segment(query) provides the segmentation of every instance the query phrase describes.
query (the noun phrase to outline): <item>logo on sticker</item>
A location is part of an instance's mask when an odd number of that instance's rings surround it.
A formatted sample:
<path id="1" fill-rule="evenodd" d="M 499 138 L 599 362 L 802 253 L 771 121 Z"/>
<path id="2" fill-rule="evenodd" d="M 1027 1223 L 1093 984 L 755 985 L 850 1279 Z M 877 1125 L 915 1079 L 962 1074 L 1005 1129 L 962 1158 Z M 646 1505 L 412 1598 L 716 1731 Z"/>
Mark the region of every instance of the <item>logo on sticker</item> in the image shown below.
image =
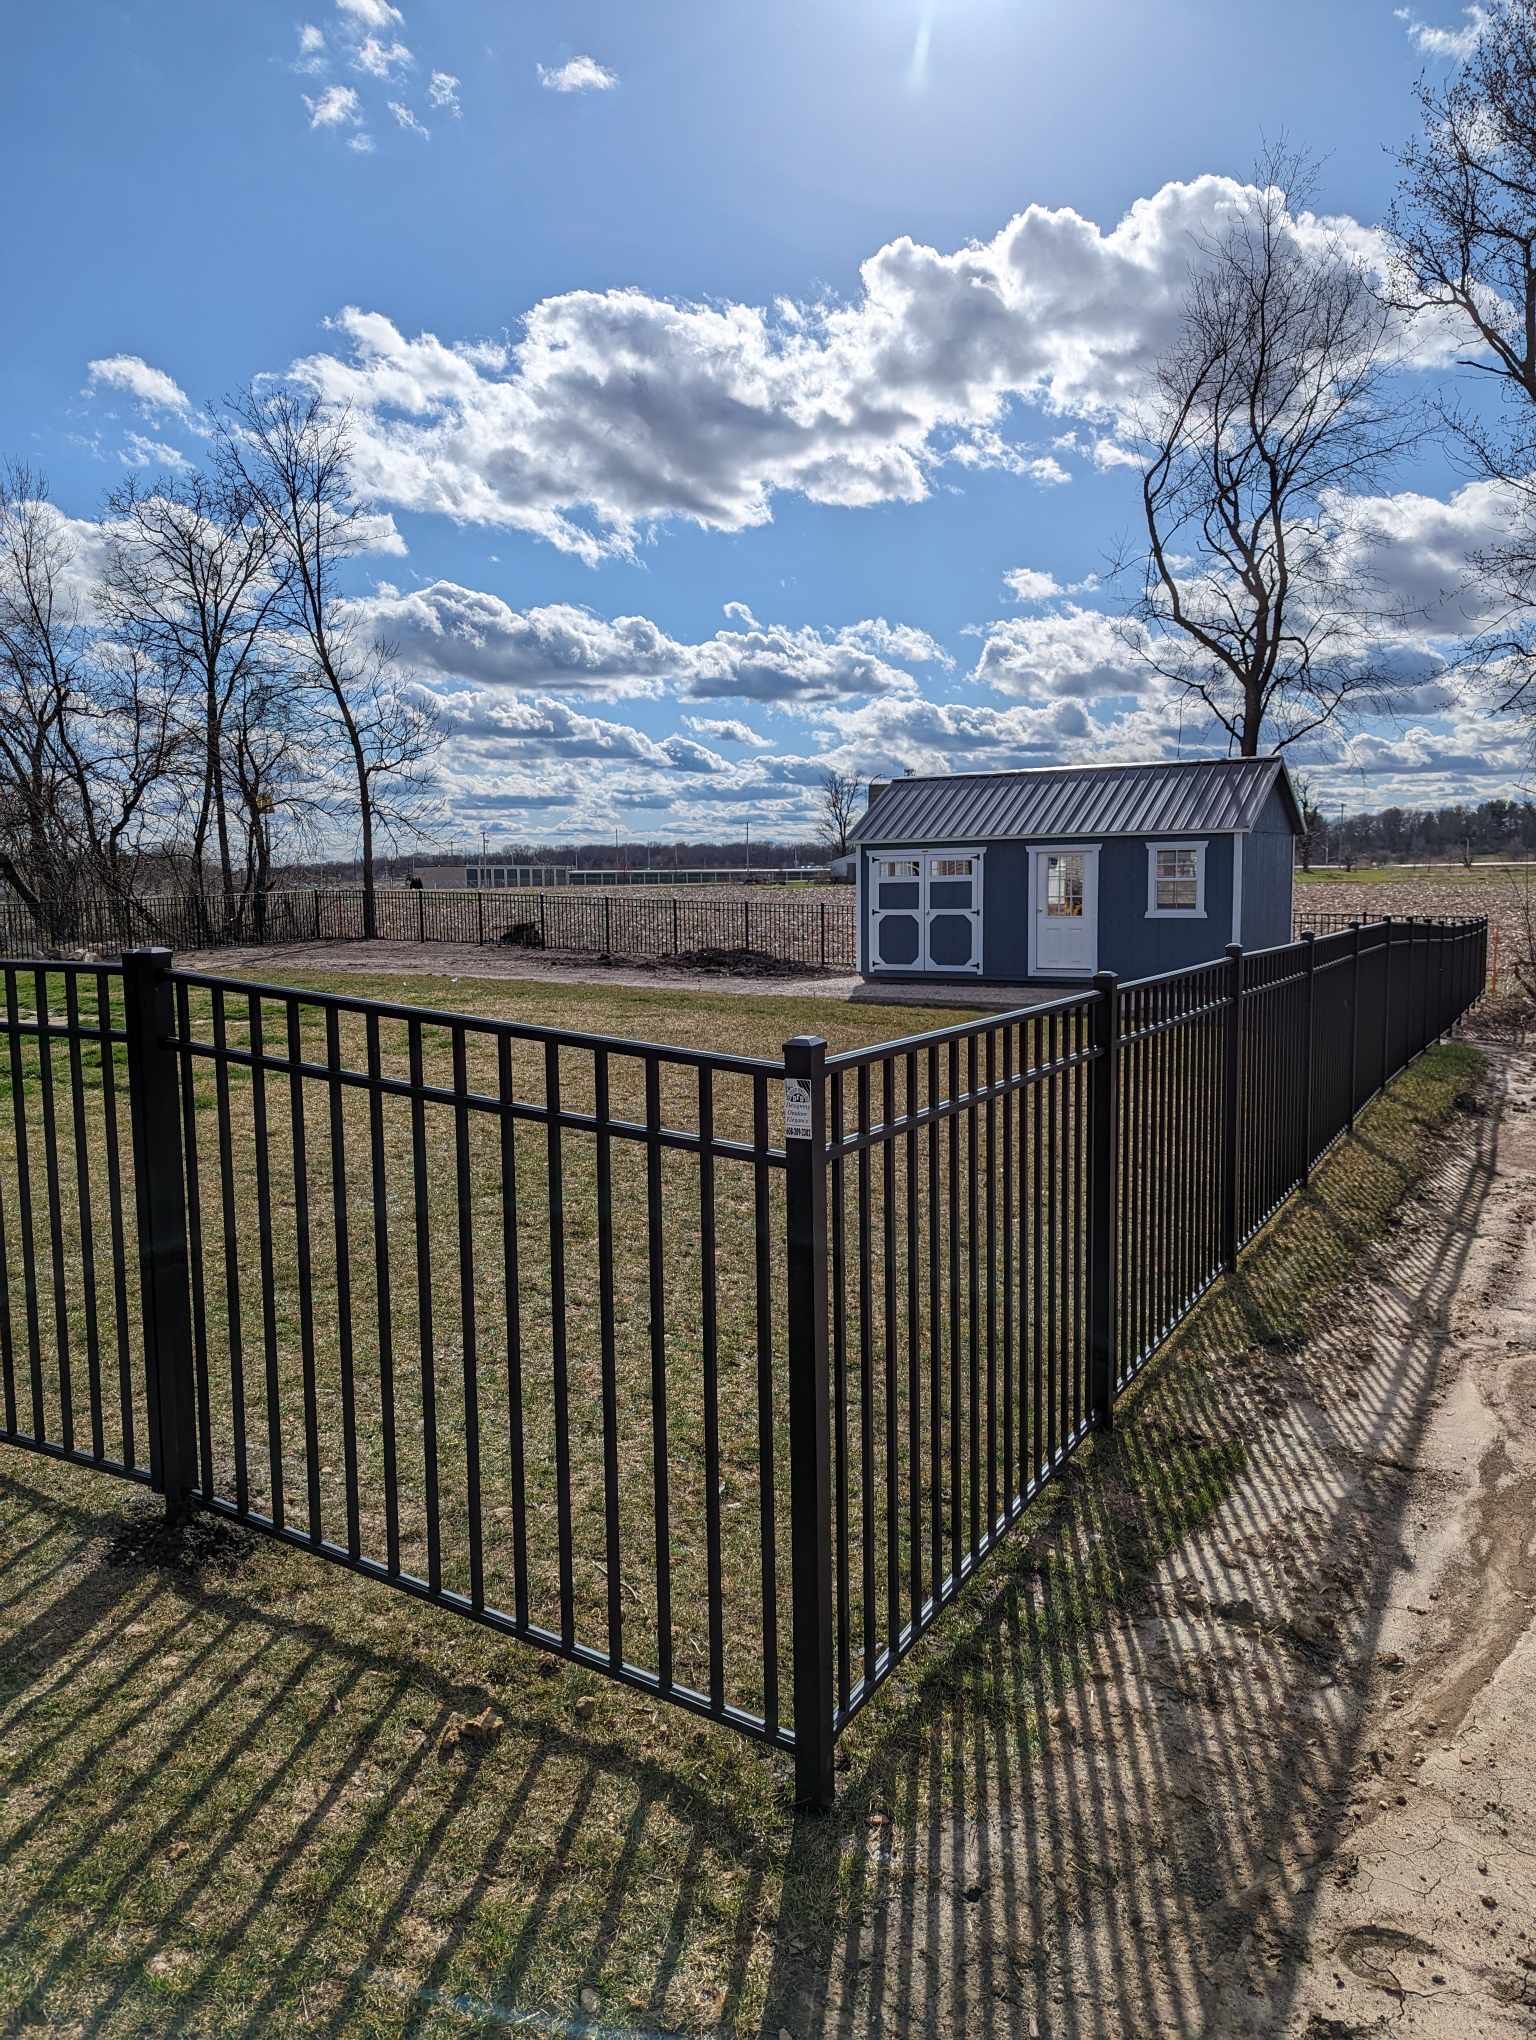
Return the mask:
<path id="1" fill-rule="evenodd" d="M 786 1139 L 810 1139 L 812 1135 L 812 1111 L 811 1088 L 807 1081 L 787 1077 L 784 1089 L 784 1110 Z"/>

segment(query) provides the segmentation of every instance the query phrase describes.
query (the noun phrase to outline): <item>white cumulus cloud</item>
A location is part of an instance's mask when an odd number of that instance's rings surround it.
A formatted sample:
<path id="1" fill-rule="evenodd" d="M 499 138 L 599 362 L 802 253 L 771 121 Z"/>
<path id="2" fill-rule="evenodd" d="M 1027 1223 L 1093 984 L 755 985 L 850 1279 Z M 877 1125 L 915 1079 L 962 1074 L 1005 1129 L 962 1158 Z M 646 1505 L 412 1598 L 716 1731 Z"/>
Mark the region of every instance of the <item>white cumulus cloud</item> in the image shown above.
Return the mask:
<path id="1" fill-rule="evenodd" d="M 328 60 L 327 42 L 323 30 L 313 24 L 302 24 L 298 32 L 298 50 L 292 69 L 302 74 L 314 75 L 324 70 Z"/>
<path id="2" fill-rule="evenodd" d="M 397 101 L 390 101 L 389 110 L 399 126 L 425 140 L 430 139 L 430 130 L 421 122 L 407 105 Z"/>
<path id="3" fill-rule="evenodd" d="M 458 97 L 460 81 L 455 75 L 443 70 L 433 70 L 428 85 L 428 99 L 433 108 L 445 112 L 454 117 L 460 117 L 462 110 Z"/>
<path id="4" fill-rule="evenodd" d="M 1401 7 L 1394 10 L 1396 19 L 1403 23 L 1410 40 L 1421 53 L 1462 61 L 1473 53 L 1489 25 L 1490 16 L 1484 6 L 1473 4 L 1464 7 L 1461 24 L 1450 27 L 1435 26 L 1423 22 L 1412 8 Z"/>
<path id="5" fill-rule="evenodd" d="M 638 290 L 580 290 L 544 299 L 526 312 L 516 344 L 500 349 L 404 332 L 385 314 L 348 307 L 333 322 L 341 344 L 294 364 L 299 378 L 350 406 L 367 484 L 396 505 L 529 532 L 587 560 L 632 553 L 649 527 L 672 518 L 727 532 L 768 523 L 779 492 L 846 507 L 924 500 L 943 468 L 1005 467 L 1048 485 L 1066 478 L 1068 460 L 1118 458 L 1108 428 L 1144 390 L 1149 369 L 1177 327 L 1178 303 L 1196 243 L 1254 201 L 1250 187 L 1208 175 L 1140 199 L 1109 231 L 1071 210 L 1030 206 L 989 240 L 944 252 L 903 237 L 866 260 L 853 298 L 758 307 L 728 302 L 672 302 Z M 1035 447 L 1009 429 L 1022 405 L 1090 423 L 1082 446 Z M 1292 227 L 1300 244 L 1322 243 L 1326 228 L 1307 216 Z M 1368 231 L 1345 221 L 1340 228 L 1368 256 L 1376 245 Z"/>
<path id="6" fill-rule="evenodd" d="M 494 594 L 442 581 L 405 592 L 387 584 L 351 605 L 355 618 L 371 634 L 396 647 L 400 663 L 414 672 L 470 683 L 618 698 L 672 692 L 695 699 L 747 699 L 777 705 L 912 691 L 917 683 L 902 661 L 943 659 L 942 649 L 926 634 L 873 618 L 834 630 L 757 623 L 718 631 L 702 641 L 677 640 L 645 616 L 602 617 L 576 604 L 554 603 L 517 611 Z"/>
<path id="7" fill-rule="evenodd" d="M 350 60 L 354 68 L 370 76 L 391 81 L 401 72 L 414 64 L 414 56 L 410 49 L 398 40 L 386 44 L 370 34 L 360 42 L 352 53 Z"/>
<path id="8" fill-rule="evenodd" d="M 366 29 L 378 31 L 386 30 L 403 24 L 403 14 L 388 0 L 336 0 L 338 11 L 352 22 Z"/>
<path id="9" fill-rule="evenodd" d="M 359 96 L 353 87 L 341 85 L 328 86 L 317 98 L 302 95 L 310 116 L 310 126 L 315 129 L 358 124 L 362 118 Z"/>
<path id="10" fill-rule="evenodd" d="M 1068 698 L 1086 701 L 1108 697 L 1143 694 L 1157 686 L 1157 676 L 1126 637 L 1141 638 L 1139 630 L 1103 612 L 1068 603 L 1064 608 L 1035 617 L 1003 619 L 988 625 L 973 677 L 999 692 L 1033 699 Z"/>
<path id="11" fill-rule="evenodd" d="M 720 742 L 726 742 L 750 748 L 772 748 L 772 741 L 738 719 L 726 718 L 713 718 L 684 715 L 681 719 L 684 725 L 699 735 Z"/>
<path id="12" fill-rule="evenodd" d="M 91 360 L 87 365 L 88 390 L 92 393 L 105 389 L 121 391 L 147 408 L 184 413 L 190 409 L 189 398 L 171 376 L 135 355 L 120 354 Z"/>
<path id="13" fill-rule="evenodd" d="M 553 67 L 537 66 L 538 76 L 545 89 L 560 93 L 578 93 L 607 91 L 616 88 L 619 82 L 617 74 L 599 63 L 589 55 L 577 55 L 561 65 Z"/>

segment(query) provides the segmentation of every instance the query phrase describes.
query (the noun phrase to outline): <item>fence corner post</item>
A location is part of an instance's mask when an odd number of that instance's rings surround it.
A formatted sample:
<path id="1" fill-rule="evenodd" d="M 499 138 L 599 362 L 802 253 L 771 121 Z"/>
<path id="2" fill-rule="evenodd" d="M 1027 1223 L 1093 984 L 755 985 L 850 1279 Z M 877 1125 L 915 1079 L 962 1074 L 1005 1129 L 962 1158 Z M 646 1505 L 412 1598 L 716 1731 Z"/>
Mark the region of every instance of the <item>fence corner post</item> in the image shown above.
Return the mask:
<path id="1" fill-rule="evenodd" d="M 1120 1071 L 1120 996 L 1118 975 L 1099 971 L 1092 980 L 1096 996 L 1091 1016 L 1093 1058 L 1090 1082 L 1090 1209 L 1088 1235 L 1088 1344 L 1090 1379 L 1090 1415 L 1096 1429 L 1112 1429 L 1117 1376 L 1117 1243 Z"/>
<path id="2" fill-rule="evenodd" d="M 1304 948 L 1305 991 L 1304 996 L 1303 1087 L 1302 1121 L 1303 1149 L 1300 1177 L 1301 1186 L 1306 1187 L 1310 1181 L 1313 1160 L 1315 1047 L 1314 1043 L 1316 935 L 1314 931 L 1305 931 L 1300 938 Z"/>
<path id="3" fill-rule="evenodd" d="M 153 947 L 122 952 L 127 1075 L 137 1223 L 147 1411 L 153 1489 L 164 1496 L 167 1520 L 180 1521 L 188 1514 L 196 1484 L 197 1438 L 180 1091 L 176 1052 L 167 1042 L 174 1025 L 170 949 Z"/>
<path id="4" fill-rule="evenodd" d="M 818 1037 L 798 1036 L 784 1043 L 784 1101 L 786 1158 L 788 1415 L 790 1483 L 792 1644 L 796 1805 L 809 1810 L 829 1809 L 834 1799 L 834 1688 L 831 1522 L 831 1472 L 827 1310 L 826 1042 Z"/>
<path id="5" fill-rule="evenodd" d="M 1235 943 L 1227 945 L 1228 971 L 1228 1005 L 1225 1028 L 1222 1200 L 1222 1256 L 1224 1269 L 1231 1274 L 1237 1267 L 1239 1230 L 1239 1119 L 1243 1021 L 1243 947 Z"/>

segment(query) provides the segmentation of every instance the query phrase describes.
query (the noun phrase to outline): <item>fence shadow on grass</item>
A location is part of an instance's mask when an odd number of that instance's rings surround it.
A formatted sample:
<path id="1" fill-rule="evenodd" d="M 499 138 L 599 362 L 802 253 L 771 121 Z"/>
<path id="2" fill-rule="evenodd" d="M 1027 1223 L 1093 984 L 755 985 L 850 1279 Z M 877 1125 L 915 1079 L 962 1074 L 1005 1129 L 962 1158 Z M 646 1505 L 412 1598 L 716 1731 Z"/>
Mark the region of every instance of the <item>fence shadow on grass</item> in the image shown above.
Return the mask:
<path id="1" fill-rule="evenodd" d="M 582 1907 L 583 1960 L 571 1990 L 571 2030 L 585 2030 L 578 1992 L 587 1977 L 599 1984 L 639 1905 L 648 1920 L 646 1966 L 620 2029 L 650 2032 L 675 2023 L 671 1994 L 700 1910 L 724 1859 L 747 1866 L 716 1991 L 719 2018 L 730 2021 L 742 1994 L 766 1870 L 762 1837 L 732 1818 L 730 1797 L 706 1791 L 674 1763 L 638 1755 L 620 1701 L 613 1741 L 580 1720 L 523 1719 L 494 1676 L 512 1654 L 434 1612 L 397 1649 L 374 1639 L 403 1633 L 394 1606 L 373 1587 L 352 1588 L 368 1640 L 349 1641 L 333 1594 L 316 1620 L 262 1602 L 259 1572 L 227 1581 L 102 1564 L 101 1551 L 123 1516 L 73 1502 L 83 1476 L 62 1469 L 58 1486 L 8 1475 L 0 1483 L 18 1540 L 6 1557 L 40 1610 L 7 1637 L 0 1691 L 0 1782 L 21 1817 L 0 1829 L 0 1950 L 14 1962 L 40 1947 L 23 2004 L 5 2003 L 8 2017 L 50 2017 L 66 1995 L 87 2031 L 142 2027 L 146 1977 L 167 2010 L 202 2006 L 220 2033 L 351 2032 L 380 2019 L 380 1994 L 402 2026 L 497 2027 L 547 1999 L 545 1969 L 567 1885 L 601 1830 L 593 1904 Z M 486 1902 L 505 1893 L 507 1860 L 518 1844 L 538 1868 L 506 1924 L 489 1927 Z M 454 1745 L 454 1725 L 486 1704 L 505 1713 L 498 1740 Z M 642 1892 L 658 1826 L 667 1830 L 673 1866 L 664 1892 Z M 84 1560 L 84 1570 L 54 1598 L 49 1579 Z M 287 1917 L 252 1962 L 265 1919 Z M 735 1763 L 758 1769 L 763 1759 L 743 1743 Z M 355 1781 L 366 1774 L 375 1788 L 359 1808 Z"/>
<path id="2" fill-rule="evenodd" d="M 1479 1222 L 1497 1136 L 1491 1115 L 1443 1166 L 1433 1208 L 1392 1253 L 1369 1326 L 1324 1323 L 1298 1351 L 1304 1299 L 1367 1245 L 1327 1170 L 1124 1406 L 1115 1435 L 1075 1462 L 993 1570 L 847 1738 L 838 1811 L 788 1827 L 764 1805 L 762 1756 L 701 1726 L 696 1758 L 676 1717 L 646 1741 L 625 1695 L 584 1721 L 522 1656 L 440 1614 L 408 1615 L 376 1588 L 271 1552 L 230 1581 L 89 1563 L 123 1512 L 76 1505 L 88 1475 L 5 1480 L 15 1541 L 0 1557 L 0 1601 L 23 1613 L 0 1675 L 0 1773 L 14 1818 L 0 1833 L 0 1948 L 29 1963 L 28 2011 L 71 2000 L 87 2032 L 191 2014 L 217 2032 L 504 2029 L 538 2005 L 565 2004 L 532 2031 L 589 2030 L 581 1987 L 601 1993 L 597 2030 L 860 2034 L 1075 2035 L 1229 2032 L 1234 2002 L 1283 2015 L 1316 1884 L 1278 1876 L 1275 1852 L 1324 1862 L 1343 1838 L 1346 1786 L 1362 1758 L 1363 1708 L 1412 1460 L 1439 1385 L 1442 1318 Z M 498 1740 L 453 1742 L 453 1725 L 489 1703 L 506 1719 Z M 1408 1171 L 1366 1124 L 1361 1157 L 1400 1189 Z M 1283 1546 L 1302 1556 L 1296 1583 L 1283 1588 L 1274 1563 Z M 1207 1612 L 1246 1595 L 1253 1624 Z"/>
<path id="3" fill-rule="evenodd" d="M 1206 1307 L 1184 1341 L 1129 1402 L 1115 1435 L 1070 1469 L 1053 1516 L 1002 1562 L 989 1609 L 969 1607 L 899 1719 L 893 1705 L 855 1752 L 844 1816 L 869 1828 L 851 1847 L 847 1914 L 805 1962 L 779 1946 L 768 2021 L 801 2039 L 869 2033 L 1078 2036 L 1279 2030 L 1292 2000 L 1319 1881 L 1347 1838 L 1349 1784 L 1366 1758 L 1366 1702 L 1391 1680 L 1376 1663 L 1383 1597 L 1398 1566 L 1413 1462 L 1441 1384 L 1445 1318 L 1483 1209 L 1497 1148 L 1493 1114 L 1449 1153 L 1422 1224 L 1396 1242 L 1365 1321 L 1332 1312 L 1297 1336 L 1307 1289 L 1369 1249 L 1326 1174 Z M 1184 1590 L 1159 1592 L 1149 1574 L 1198 1523 L 1213 1443 L 1242 1440 L 1243 1471 L 1203 1530 L 1162 1567 Z M 1403 1187 L 1410 1173 L 1365 1127 L 1364 1158 Z M 1298 1559 L 1290 1581 L 1277 1563 L 1287 1549 Z"/>

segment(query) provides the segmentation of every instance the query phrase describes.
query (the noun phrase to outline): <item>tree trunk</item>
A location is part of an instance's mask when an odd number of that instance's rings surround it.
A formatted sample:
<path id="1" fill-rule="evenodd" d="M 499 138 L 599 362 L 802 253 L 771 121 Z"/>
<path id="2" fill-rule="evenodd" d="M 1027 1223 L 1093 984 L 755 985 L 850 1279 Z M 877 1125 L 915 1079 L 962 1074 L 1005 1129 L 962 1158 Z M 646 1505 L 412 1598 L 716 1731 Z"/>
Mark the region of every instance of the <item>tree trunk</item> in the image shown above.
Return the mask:
<path id="1" fill-rule="evenodd" d="M 1240 755 L 1244 757 L 1258 757 L 1263 719 L 1263 703 L 1251 690 L 1245 690 L 1244 712 L 1240 745 Z"/>

